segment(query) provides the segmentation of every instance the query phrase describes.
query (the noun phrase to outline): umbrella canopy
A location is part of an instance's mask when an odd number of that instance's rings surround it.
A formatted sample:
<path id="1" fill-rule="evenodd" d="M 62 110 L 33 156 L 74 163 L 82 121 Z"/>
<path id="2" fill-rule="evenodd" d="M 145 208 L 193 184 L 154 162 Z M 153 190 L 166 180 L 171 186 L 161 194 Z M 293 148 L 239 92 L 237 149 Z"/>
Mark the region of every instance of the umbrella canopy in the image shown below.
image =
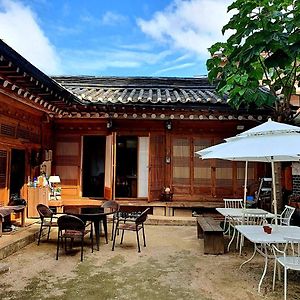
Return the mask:
<path id="1" fill-rule="evenodd" d="M 215 158 L 240 161 L 274 162 L 287 161 L 298 161 L 300 158 L 300 133 L 282 133 L 275 135 L 263 135 L 239 137 L 225 140 L 226 142 L 195 152 L 198 154 L 204 159 Z"/>
<path id="2" fill-rule="evenodd" d="M 300 161 L 300 127 L 279 123 L 270 120 L 262 124 L 235 136 L 224 140 L 227 142 L 210 147 L 204 149 L 196 152 L 203 159 L 220 159 L 240 161 L 246 161 L 246 167 L 248 161 L 265 162 L 271 162 L 272 169 L 273 187 L 274 213 L 277 214 L 276 190 L 274 176 L 275 178 L 274 162 L 289 161 Z M 245 186 L 244 201 L 246 201 L 246 190 L 247 170 L 246 168 L 245 178 Z"/>
<path id="3" fill-rule="evenodd" d="M 252 135 L 262 135 L 266 134 L 267 135 L 285 133 L 300 133 L 300 127 L 276 122 L 269 119 L 268 121 L 253 128 L 237 135 L 237 137 L 242 137 Z"/>
<path id="4" fill-rule="evenodd" d="M 243 161 L 277 162 L 284 161 L 298 161 L 300 158 L 300 127 L 290 125 L 276 122 L 269 119 L 268 121 L 251 129 L 230 138 L 225 139 L 225 142 L 217 145 L 212 146 L 196 152 L 199 155 L 204 159 L 215 158 Z"/>

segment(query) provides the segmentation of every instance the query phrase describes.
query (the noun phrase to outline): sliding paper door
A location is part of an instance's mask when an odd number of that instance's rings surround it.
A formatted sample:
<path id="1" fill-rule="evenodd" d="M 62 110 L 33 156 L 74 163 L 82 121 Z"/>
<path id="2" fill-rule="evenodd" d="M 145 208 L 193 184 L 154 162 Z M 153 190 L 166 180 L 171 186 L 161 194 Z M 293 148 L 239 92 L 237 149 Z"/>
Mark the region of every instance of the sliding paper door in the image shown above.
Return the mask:
<path id="1" fill-rule="evenodd" d="M 114 185 L 115 171 L 116 151 L 115 152 L 116 140 L 116 135 L 117 134 L 113 133 L 112 134 L 107 136 L 106 138 L 105 155 L 105 174 L 104 187 L 104 198 L 108 200 L 111 200 L 115 198 L 115 190 Z"/>
<path id="2" fill-rule="evenodd" d="M 138 140 L 138 193 L 137 197 L 148 197 L 148 175 L 149 155 L 149 137 L 139 137 Z"/>

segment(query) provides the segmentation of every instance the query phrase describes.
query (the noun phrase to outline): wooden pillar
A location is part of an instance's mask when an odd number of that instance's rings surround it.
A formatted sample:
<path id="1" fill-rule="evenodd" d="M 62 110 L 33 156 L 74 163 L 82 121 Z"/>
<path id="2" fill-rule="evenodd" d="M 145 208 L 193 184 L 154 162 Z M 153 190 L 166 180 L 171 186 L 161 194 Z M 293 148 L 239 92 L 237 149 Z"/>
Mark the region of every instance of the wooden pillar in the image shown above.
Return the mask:
<path id="1" fill-rule="evenodd" d="M 172 167 L 171 169 L 172 163 L 172 140 L 170 130 L 166 130 L 165 135 L 165 182 L 164 186 L 166 186 L 171 187 L 172 183 Z"/>
<path id="2" fill-rule="evenodd" d="M 281 213 L 284 207 L 283 199 L 282 194 L 282 188 L 281 181 L 282 183 L 281 176 L 282 178 L 281 169 L 281 163 L 279 162 L 274 164 L 275 168 L 275 177 L 276 193 L 277 205 L 277 209 L 278 213 Z"/>

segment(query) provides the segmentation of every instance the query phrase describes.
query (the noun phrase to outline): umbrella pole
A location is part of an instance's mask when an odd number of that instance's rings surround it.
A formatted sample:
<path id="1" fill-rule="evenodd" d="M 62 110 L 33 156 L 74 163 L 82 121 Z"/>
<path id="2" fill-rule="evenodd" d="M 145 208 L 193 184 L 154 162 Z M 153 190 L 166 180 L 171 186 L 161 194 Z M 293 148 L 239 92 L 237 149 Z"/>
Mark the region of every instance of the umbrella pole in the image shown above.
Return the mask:
<path id="1" fill-rule="evenodd" d="M 275 218 L 275 223 L 276 227 L 278 225 L 277 214 L 277 202 L 276 189 L 275 174 L 275 170 L 274 161 L 271 161 L 272 176 L 273 192 L 273 202 Z"/>
<path id="2" fill-rule="evenodd" d="M 246 208 L 247 200 L 247 189 L 248 173 L 248 161 L 246 161 L 245 167 L 245 171 L 244 186 L 244 208 Z"/>

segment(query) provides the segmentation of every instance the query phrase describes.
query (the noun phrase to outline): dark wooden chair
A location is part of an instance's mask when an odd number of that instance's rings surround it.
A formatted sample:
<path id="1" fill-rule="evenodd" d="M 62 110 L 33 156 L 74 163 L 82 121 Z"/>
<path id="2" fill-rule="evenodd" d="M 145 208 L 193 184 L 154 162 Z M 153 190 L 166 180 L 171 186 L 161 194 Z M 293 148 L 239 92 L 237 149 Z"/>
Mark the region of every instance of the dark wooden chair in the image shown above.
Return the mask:
<path id="1" fill-rule="evenodd" d="M 119 203 L 113 200 L 111 200 L 104 202 L 102 205 L 103 208 L 105 213 L 111 213 L 112 215 L 112 227 L 111 240 L 113 240 L 113 237 L 115 225 L 118 219 L 119 215 L 120 206 Z M 106 219 L 105 221 L 107 221 Z"/>
<path id="2" fill-rule="evenodd" d="M 71 215 L 63 215 L 58 218 L 58 232 L 57 245 L 56 260 L 58 260 L 59 246 L 61 241 L 62 246 L 64 241 L 65 245 L 65 251 L 67 251 L 67 239 L 70 239 L 71 243 L 71 249 L 73 245 L 73 241 L 78 238 L 81 242 L 81 261 L 83 261 L 83 252 L 84 236 L 89 233 L 90 233 L 91 242 L 92 246 L 92 253 L 93 251 L 93 228 L 91 225 L 91 230 L 86 230 L 86 227 L 84 222 L 79 218 L 75 216 Z"/>
<path id="3" fill-rule="evenodd" d="M 117 221 L 114 232 L 114 236 L 113 240 L 112 251 L 114 251 L 115 241 L 118 230 L 122 230 L 121 242 L 119 243 L 122 244 L 123 242 L 124 234 L 125 230 L 130 231 L 136 232 L 137 244 L 138 248 L 138 252 L 141 252 L 140 247 L 139 235 L 139 231 L 142 230 L 144 245 L 144 247 L 146 247 L 146 243 L 144 227 L 144 223 L 150 210 L 150 208 L 148 208 L 142 212 L 139 216 L 137 216 L 135 220 L 131 219 L 129 223 L 124 219 L 119 218 Z"/>
<path id="4" fill-rule="evenodd" d="M 41 236 L 42 236 L 43 228 L 48 228 L 47 239 L 48 242 L 50 234 L 51 229 L 53 226 L 57 226 L 57 218 L 54 218 L 54 214 L 52 210 L 47 206 L 43 204 L 38 204 L 37 206 L 37 210 L 39 214 L 41 223 L 40 225 L 40 229 L 38 239 L 38 245 L 40 244 Z"/>

